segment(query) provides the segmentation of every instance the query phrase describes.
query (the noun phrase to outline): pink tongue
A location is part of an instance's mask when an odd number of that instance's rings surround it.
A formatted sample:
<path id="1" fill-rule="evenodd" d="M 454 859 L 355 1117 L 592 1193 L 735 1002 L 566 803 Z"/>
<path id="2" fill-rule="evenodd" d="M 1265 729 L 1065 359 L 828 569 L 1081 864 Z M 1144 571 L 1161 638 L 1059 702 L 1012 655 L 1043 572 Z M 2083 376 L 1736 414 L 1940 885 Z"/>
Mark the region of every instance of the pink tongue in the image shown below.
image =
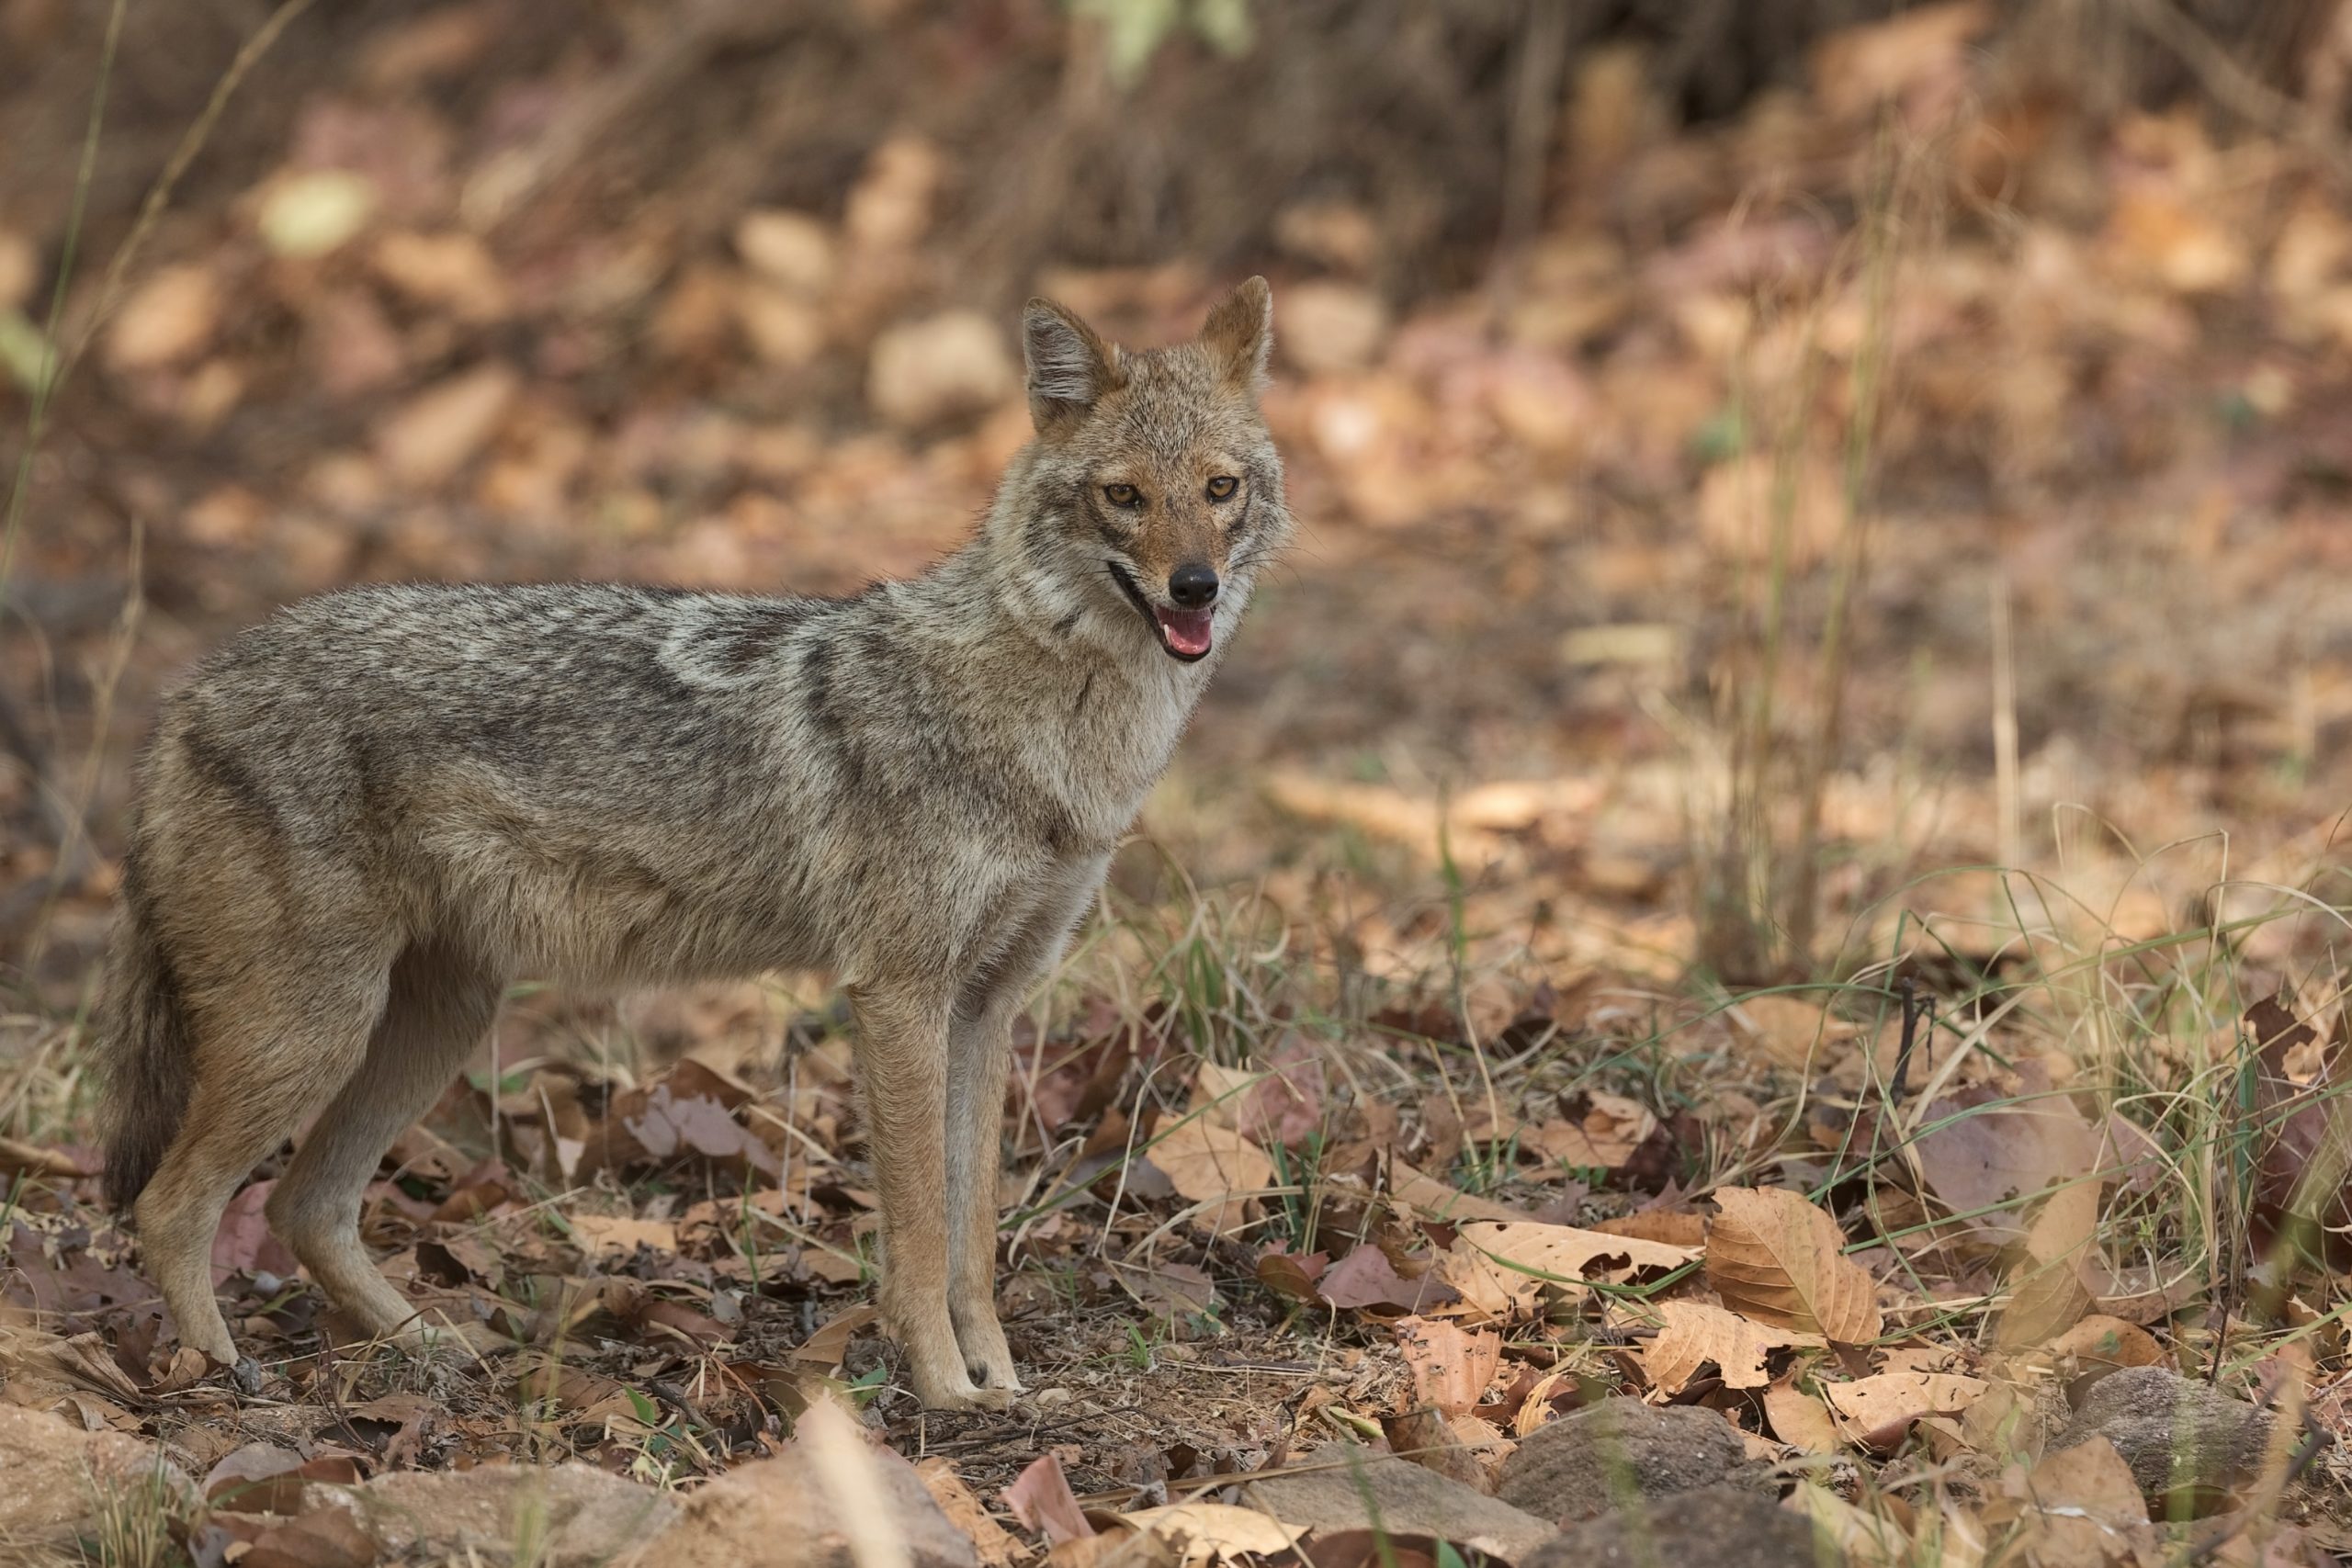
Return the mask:
<path id="1" fill-rule="evenodd" d="M 1179 654 L 1194 655 L 1204 653 L 1210 648 L 1212 639 L 1212 611 L 1206 609 L 1187 611 L 1156 608 L 1155 612 L 1170 648 Z"/>

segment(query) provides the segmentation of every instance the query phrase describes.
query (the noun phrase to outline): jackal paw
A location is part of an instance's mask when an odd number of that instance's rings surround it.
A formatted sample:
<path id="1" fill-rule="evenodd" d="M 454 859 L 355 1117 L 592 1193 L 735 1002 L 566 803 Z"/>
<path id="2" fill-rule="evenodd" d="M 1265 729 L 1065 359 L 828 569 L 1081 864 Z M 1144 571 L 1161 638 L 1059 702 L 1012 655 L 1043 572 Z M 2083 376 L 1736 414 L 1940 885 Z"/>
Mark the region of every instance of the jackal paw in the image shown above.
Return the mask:
<path id="1" fill-rule="evenodd" d="M 1011 1407 L 1017 1391 L 1010 1388 L 978 1386 L 967 1375 L 960 1375 L 951 1380 L 930 1385 L 919 1375 L 915 1380 L 917 1396 L 926 1409 L 1001 1411 Z"/>
<path id="2" fill-rule="evenodd" d="M 1012 1355 L 1002 1330 L 992 1313 L 984 1319 L 958 1322 L 956 1335 L 967 1374 L 973 1384 L 984 1391 L 994 1390 L 1015 1395 L 1024 1392 Z"/>

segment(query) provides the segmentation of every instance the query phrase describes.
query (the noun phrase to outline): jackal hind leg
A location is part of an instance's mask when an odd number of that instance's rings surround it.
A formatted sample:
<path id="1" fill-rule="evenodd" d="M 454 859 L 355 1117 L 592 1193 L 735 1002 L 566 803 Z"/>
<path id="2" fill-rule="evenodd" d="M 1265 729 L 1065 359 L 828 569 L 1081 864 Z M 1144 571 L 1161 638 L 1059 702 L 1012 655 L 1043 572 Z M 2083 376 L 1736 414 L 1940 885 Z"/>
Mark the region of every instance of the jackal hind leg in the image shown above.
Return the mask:
<path id="1" fill-rule="evenodd" d="M 382 1007 L 388 955 L 360 942 L 289 955 L 281 952 L 243 965 L 238 987 L 216 986 L 190 1013 L 195 1082 L 177 1135 L 134 1207 L 144 1265 L 176 1322 L 182 1341 L 224 1366 L 237 1360 L 235 1347 L 213 1293 L 210 1254 L 222 1213 L 247 1174 L 356 1070 Z"/>
<path id="2" fill-rule="evenodd" d="M 372 1335 L 422 1347 L 427 1327 L 379 1272 L 357 1232 L 363 1193 L 385 1151 L 401 1133 L 424 1114 L 490 1030 L 503 992 L 503 977 L 446 943 L 422 942 L 409 946 L 392 964 L 386 1004 L 357 1068 L 320 1114 L 268 1205 L 269 1221 L 328 1296 Z"/>

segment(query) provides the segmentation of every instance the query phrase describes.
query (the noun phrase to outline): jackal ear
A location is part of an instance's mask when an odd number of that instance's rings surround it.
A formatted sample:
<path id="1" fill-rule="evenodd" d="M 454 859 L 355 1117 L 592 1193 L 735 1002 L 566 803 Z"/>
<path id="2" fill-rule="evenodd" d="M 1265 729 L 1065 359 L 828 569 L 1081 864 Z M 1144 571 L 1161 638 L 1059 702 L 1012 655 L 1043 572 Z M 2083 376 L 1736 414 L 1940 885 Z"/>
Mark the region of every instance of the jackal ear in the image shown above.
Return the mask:
<path id="1" fill-rule="evenodd" d="M 1052 300 L 1033 298 L 1024 310 L 1023 338 L 1027 392 L 1034 423 L 1039 431 L 1085 412 L 1119 381 L 1120 354 L 1117 346 L 1104 341 L 1076 315 Z"/>
<path id="2" fill-rule="evenodd" d="M 1271 288 L 1264 277 L 1254 276 L 1241 283 L 1211 310 L 1199 340 L 1218 363 L 1227 379 L 1255 396 L 1266 387 L 1272 340 Z"/>

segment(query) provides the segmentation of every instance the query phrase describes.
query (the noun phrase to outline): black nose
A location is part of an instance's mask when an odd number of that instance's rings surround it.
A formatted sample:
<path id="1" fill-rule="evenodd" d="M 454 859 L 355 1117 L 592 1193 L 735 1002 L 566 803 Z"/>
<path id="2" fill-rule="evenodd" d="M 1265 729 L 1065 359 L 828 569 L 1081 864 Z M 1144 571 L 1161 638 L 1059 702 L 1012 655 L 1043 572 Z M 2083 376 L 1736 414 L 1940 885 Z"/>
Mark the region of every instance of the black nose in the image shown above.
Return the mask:
<path id="1" fill-rule="evenodd" d="M 1192 564 L 1180 567 L 1173 571 L 1169 581 L 1169 593 L 1178 606 L 1186 609 L 1200 609 L 1213 604 L 1217 595 L 1220 581 L 1214 570 L 1204 565 Z"/>

